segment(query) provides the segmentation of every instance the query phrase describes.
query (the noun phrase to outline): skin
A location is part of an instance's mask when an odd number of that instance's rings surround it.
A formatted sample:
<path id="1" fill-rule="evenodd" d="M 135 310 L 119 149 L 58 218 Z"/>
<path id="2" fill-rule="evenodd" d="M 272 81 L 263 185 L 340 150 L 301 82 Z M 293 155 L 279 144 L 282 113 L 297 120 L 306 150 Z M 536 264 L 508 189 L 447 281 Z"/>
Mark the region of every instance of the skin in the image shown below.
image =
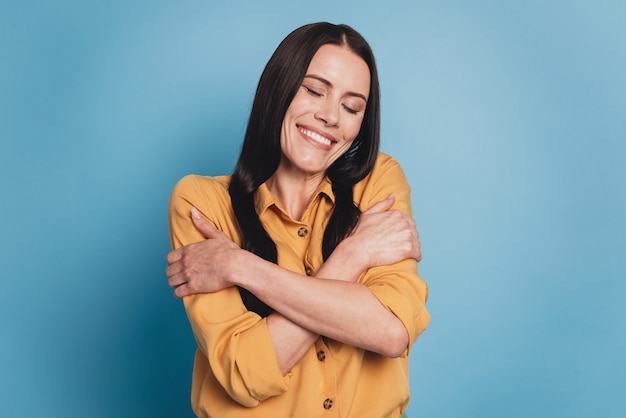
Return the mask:
<path id="1" fill-rule="evenodd" d="M 302 83 L 285 114 L 281 132 L 281 159 L 277 170 L 267 183 L 270 190 L 293 219 L 299 219 L 325 174 L 326 169 L 343 154 L 347 151 L 358 134 L 363 120 L 370 88 L 370 74 L 368 66 L 360 57 L 344 47 L 333 45 L 323 45 L 313 57 Z"/>
<path id="2" fill-rule="evenodd" d="M 207 240 L 177 249 L 168 254 L 166 271 L 169 285 L 175 289 L 175 296 L 181 298 L 192 294 L 218 291 L 231 286 L 240 286 L 247 289 L 273 308 L 275 312 L 267 317 L 267 325 L 281 370 L 286 375 L 321 335 L 390 357 L 400 356 L 408 346 L 409 336 L 401 321 L 385 308 L 366 287 L 356 282 L 360 274 L 371 267 L 392 264 L 408 258 L 421 259 L 419 236 L 411 218 L 391 208 L 396 200 L 392 195 L 363 213 L 351 235 L 342 241 L 314 277 L 303 277 L 241 249 L 194 209 L 192 213 L 193 223 Z M 268 182 L 269 189 L 292 218 L 299 219 L 325 174 L 325 170 L 348 149 L 359 131 L 367 103 L 370 76 L 368 67 L 362 59 L 348 49 L 326 44 L 313 57 L 301 87 L 286 112 L 281 133 L 281 159 L 278 169 Z"/>

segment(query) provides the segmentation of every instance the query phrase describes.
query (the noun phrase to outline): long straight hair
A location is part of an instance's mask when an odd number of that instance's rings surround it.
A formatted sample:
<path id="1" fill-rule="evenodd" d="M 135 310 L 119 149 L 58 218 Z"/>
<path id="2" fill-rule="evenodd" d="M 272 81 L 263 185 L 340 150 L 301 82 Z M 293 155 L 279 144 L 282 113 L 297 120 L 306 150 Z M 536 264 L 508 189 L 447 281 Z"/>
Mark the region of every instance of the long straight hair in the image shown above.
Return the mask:
<path id="1" fill-rule="evenodd" d="M 360 131 L 349 149 L 327 169 L 326 175 L 330 179 L 335 197 L 335 204 L 323 237 L 322 252 L 325 261 L 339 243 L 349 234 L 356 224 L 361 213 L 353 201 L 353 186 L 371 172 L 378 153 L 380 133 L 380 98 L 378 78 L 375 61 L 371 48 L 363 37 L 349 26 L 321 22 L 303 26 L 290 33 L 280 44 L 268 62 L 260 78 L 257 88 L 240 155 L 232 176 L 229 190 L 235 215 L 243 238 L 242 247 L 271 262 L 277 263 L 277 247 L 260 222 L 254 203 L 254 195 L 260 185 L 267 181 L 277 169 L 281 157 L 280 134 L 285 114 L 292 100 L 300 87 L 312 58 L 321 46 L 331 44 L 346 47 L 363 59 L 370 69 L 370 92 Z M 271 313 L 272 309 L 246 290 L 240 288 L 242 299 L 247 308 L 264 317 Z"/>

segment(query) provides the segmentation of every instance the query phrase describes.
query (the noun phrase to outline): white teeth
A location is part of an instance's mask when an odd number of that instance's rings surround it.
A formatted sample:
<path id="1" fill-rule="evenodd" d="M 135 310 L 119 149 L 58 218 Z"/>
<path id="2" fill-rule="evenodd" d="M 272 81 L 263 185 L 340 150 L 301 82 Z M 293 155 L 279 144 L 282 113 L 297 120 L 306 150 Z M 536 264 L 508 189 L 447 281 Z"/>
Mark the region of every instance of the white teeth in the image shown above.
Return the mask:
<path id="1" fill-rule="evenodd" d="M 314 132 L 307 130 L 301 129 L 301 133 L 302 132 L 310 138 L 316 141 L 325 145 L 331 145 L 332 143 L 330 140 Z"/>

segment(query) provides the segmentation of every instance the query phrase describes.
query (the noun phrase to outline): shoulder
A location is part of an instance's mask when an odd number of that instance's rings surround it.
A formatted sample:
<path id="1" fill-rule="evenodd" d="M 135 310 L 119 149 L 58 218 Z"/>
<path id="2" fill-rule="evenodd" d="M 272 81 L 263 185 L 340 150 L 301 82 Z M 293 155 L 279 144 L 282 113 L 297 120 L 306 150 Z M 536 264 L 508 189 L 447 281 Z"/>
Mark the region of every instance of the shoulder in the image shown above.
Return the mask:
<path id="1" fill-rule="evenodd" d="M 237 237 L 237 226 L 228 190 L 230 182 L 230 176 L 219 176 L 215 177 L 195 175 L 187 175 L 178 181 L 171 192 L 168 211 L 171 231 L 174 245 L 185 245 L 191 242 L 195 242 L 199 239 L 192 234 L 195 229 L 190 221 L 190 212 L 192 207 L 197 209 L 220 230 L 224 232 L 234 241 Z"/>
<path id="2" fill-rule="evenodd" d="M 195 200 L 199 198 L 211 198 L 228 195 L 228 189 L 230 182 L 230 176 L 218 176 L 214 177 L 191 174 L 192 175 L 187 175 L 178 181 L 172 190 L 171 199 L 175 199 L 180 198 L 187 199 L 191 198 Z"/>
<path id="3" fill-rule="evenodd" d="M 174 187 L 174 191 L 188 191 L 192 190 L 199 191 L 214 191 L 218 192 L 221 190 L 227 191 L 230 183 L 230 176 L 205 176 L 194 174 L 189 174 L 179 180 Z"/>
<path id="4" fill-rule="evenodd" d="M 379 151 L 376 161 L 372 170 L 369 176 L 373 176 L 380 175 L 390 170 L 396 170 L 403 171 L 400 165 L 396 159 L 390 155 L 380 152 Z"/>
<path id="5" fill-rule="evenodd" d="M 410 198 L 410 188 L 403 170 L 397 160 L 393 157 L 384 153 L 379 153 L 371 173 L 354 186 L 353 193 L 355 201 L 359 206 L 361 210 L 365 210 L 374 204 L 388 197 L 390 193 L 395 193 L 397 201 L 406 200 L 408 208 L 408 201 Z"/>
<path id="6" fill-rule="evenodd" d="M 355 189 L 364 188 L 370 188 L 382 183 L 406 183 L 406 180 L 403 169 L 395 158 L 387 154 L 381 152 L 378 155 L 371 172 L 362 180 L 355 185 Z"/>
<path id="7" fill-rule="evenodd" d="M 230 182 L 230 176 L 216 176 L 216 177 L 196 175 L 187 175 L 178 181 L 171 192 L 169 207 L 171 212 L 181 210 L 186 214 L 191 205 L 201 210 L 205 208 L 206 212 L 227 210 L 230 206 L 230 196 L 228 190 Z"/>

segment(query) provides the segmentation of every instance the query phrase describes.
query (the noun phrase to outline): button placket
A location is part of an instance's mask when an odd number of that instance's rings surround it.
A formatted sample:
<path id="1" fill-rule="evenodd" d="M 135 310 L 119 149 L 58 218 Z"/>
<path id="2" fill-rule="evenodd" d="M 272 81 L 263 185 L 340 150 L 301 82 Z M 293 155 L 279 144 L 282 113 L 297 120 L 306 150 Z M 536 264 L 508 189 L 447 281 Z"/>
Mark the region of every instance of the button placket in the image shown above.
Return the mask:
<path id="1" fill-rule="evenodd" d="M 334 362 L 331 353 L 330 347 L 326 345 L 324 336 L 316 342 L 315 347 L 316 349 L 315 353 L 316 357 L 320 363 L 320 369 L 324 376 L 324 386 L 327 392 L 325 398 L 320 399 L 323 409 L 327 411 L 331 410 L 335 406 L 336 396 L 337 396 L 335 392 L 332 388 L 336 388 L 337 382 L 336 378 L 337 376 Z M 336 413 L 340 413 L 335 407 Z"/>

